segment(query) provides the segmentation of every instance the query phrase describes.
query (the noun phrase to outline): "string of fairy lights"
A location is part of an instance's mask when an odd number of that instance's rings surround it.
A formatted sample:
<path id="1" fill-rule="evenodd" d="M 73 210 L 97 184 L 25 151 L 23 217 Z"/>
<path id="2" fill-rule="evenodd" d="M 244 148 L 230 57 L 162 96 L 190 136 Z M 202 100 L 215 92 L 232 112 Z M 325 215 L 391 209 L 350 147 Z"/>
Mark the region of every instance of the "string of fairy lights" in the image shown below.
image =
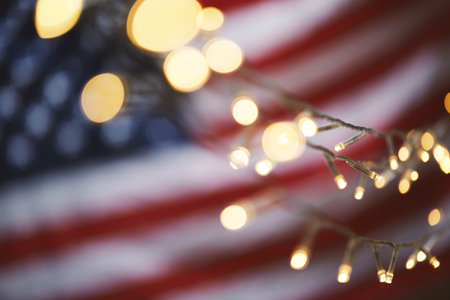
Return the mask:
<path id="1" fill-rule="evenodd" d="M 231 113 L 235 122 L 246 128 L 245 139 L 228 154 L 230 166 L 235 169 L 249 168 L 253 153 L 263 153 L 263 157 L 257 160 L 252 167 L 259 176 L 268 176 L 280 164 L 298 159 L 307 147 L 321 153 L 333 176 L 338 189 L 342 190 L 348 187 L 348 181 L 335 165 L 335 161 L 342 161 L 361 174 L 360 179 L 354 191 L 354 199 L 359 200 L 363 199 L 367 183 L 371 179 L 378 190 L 398 178 L 398 191 L 404 195 L 419 177 L 416 167 L 420 162 L 427 163 L 431 155 L 445 174 L 450 173 L 450 158 L 449 151 L 440 140 L 447 132 L 447 122 L 437 122 L 433 128 L 422 130 L 380 132 L 371 128 L 355 125 L 325 114 L 278 87 L 258 73 L 246 67 L 241 69 L 245 58 L 238 45 L 229 39 L 220 37 L 218 33 L 224 22 L 224 15 L 219 9 L 212 7 L 203 8 L 197 0 L 138 0 L 130 8 L 126 23 L 127 36 L 132 44 L 145 53 L 162 58 L 162 69 L 167 80 L 174 89 L 181 92 L 193 92 L 204 86 L 213 72 L 224 74 L 236 72 L 243 80 L 271 91 L 283 102 L 287 110 L 293 114 L 292 118 L 279 121 L 260 117 L 260 108 L 250 94 L 243 92 L 236 95 L 231 104 Z M 290 265 L 293 269 L 301 270 L 307 267 L 315 238 L 321 229 L 327 228 L 338 232 L 349 239 L 342 263 L 338 270 L 337 282 L 348 283 L 352 270 L 352 262 L 356 247 L 360 244 L 371 245 L 374 254 L 379 282 L 392 283 L 399 248 L 411 248 L 412 252 L 405 265 L 410 270 L 419 262 L 427 260 L 434 268 L 438 268 L 440 263 L 431 253 L 432 248 L 444 231 L 448 229 L 450 222 L 443 222 L 444 210 L 436 208 L 429 213 L 428 222 L 437 229 L 414 241 L 402 243 L 372 239 L 360 236 L 342 225 L 314 211 L 308 210 L 311 221 L 305 236 L 292 253 Z M 87 82 L 81 94 L 80 106 L 87 119 L 97 123 L 107 122 L 117 116 L 127 104 L 134 87 L 122 76 L 111 73 L 103 73 L 95 76 Z M 35 12 L 35 26 L 40 38 L 55 38 L 68 32 L 77 22 L 86 3 L 93 4 L 99 1 L 67 0 L 37 0 Z M 225 208 L 220 215 L 221 224 L 228 230 L 238 230 L 245 226 L 249 219 L 285 201 L 280 195 L 271 194 L 255 199 L 237 202 Z M 387 157 L 379 161 L 359 160 L 338 153 L 363 139 L 369 135 L 385 140 Z M 332 150 L 308 140 L 313 136 L 340 128 L 347 128 L 355 132 L 353 136 L 336 144 Z M 392 256 L 386 271 L 380 258 L 379 247 L 392 247 Z M 450 114 L 450 92 L 443 103 Z M 396 148 L 399 140 L 402 146 Z M 325 122 L 320 127 L 318 121 Z"/>

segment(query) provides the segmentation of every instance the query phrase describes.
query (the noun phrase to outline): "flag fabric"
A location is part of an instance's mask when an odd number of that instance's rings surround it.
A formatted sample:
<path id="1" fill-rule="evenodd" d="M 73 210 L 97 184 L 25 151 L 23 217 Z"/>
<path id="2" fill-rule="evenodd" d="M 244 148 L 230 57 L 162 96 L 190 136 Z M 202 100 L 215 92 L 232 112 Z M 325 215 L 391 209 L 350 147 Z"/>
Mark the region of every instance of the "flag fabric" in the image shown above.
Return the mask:
<path id="1" fill-rule="evenodd" d="M 335 277 L 348 241 L 331 230 L 322 231 L 315 242 L 308 269 L 294 272 L 289 266 L 291 252 L 305 232 L 305 217 L 297 212 L 297 205 L 305 204 L 316 208 L 363 236 L 398 242 L 416 240 L 431 230 L 426 218 L 434 207 L 450 214 L 448 179 L 434 162 L 418 165 L 419 179 L 405 195 L 398 194 L 396 181 L 381 191 L 369 186 L 363 201 L 353 200 L 353 190 L 359 179 L 357 172 L 342 164 L 337 167 L 349 178 L 349 188 L 339 192 L 320 153 L 307 149 L 297 161 L 281 164 L 269 177 L 260 177 L 252 169 L 234 170 L 228 164 L 227 154 L 242 138 L 243 130 L 231 119 L 230 104 L 236 92 L 249 88 L 240 72 L 229 75 L 214 75 L 203 89 L 190 94 L 172 92 L 161 71 L 161 61 L 133 48 L 124 34 L 124 20 L 133 1 L 101 1 L 86 6 L 77 26 L 64 36 L 53 40 L 38 39 L 33 26 L 34 1 L 11 1 L 3 3 L 0 22 L 0 125 L 1 158 L 0 187 L 0 299 L 268 299 L 449 299 L 450 233 L 444 233 L 431 251 L 442 264 L 436 271 L 427 263 L 418 264 L 412 271 L 403 267 L 412 250 L 401 249 L 392 285 L 379 284 L 372 250 L 367 246 L 359 247 L 354 260 L 351 281 L 345 285 L 338 284 Z M 407 131 L 413 128 L 426 129 L 441 120 L 448 131 L 448 115 L 443 104 L 449 89 L 450 62 L 449 1 L 401 0 L 395 1 L 325 0 L 202 0 L 201 5 L 219 7 L 225 14 L 224 27 L 216 34 L 235 41 L 243 50 L 248 68 L 323 112 L 349 122 L 383 131 L 396 128 Z M 134 91 L 135 106 L 130 104 L 116 119 L 101 125 L 89 123 L 81 112 L 78 100 L 83 84 L 96 74 L 109 71 L 123 74 L 146 92 Z M 223 208 L 240 199 L 250 199 L 269 189 L 281 189 L 289 192 L 293 199 L 262 214 L 239 231 L 229 231 L 220 226 L 219 215 Z M 358 159 L 376 159 L 387 155 L 385 141 L 368 137 L 349 148 L 347 154 Z M 251 90 L 262 111 L 281 116 L 284 110 L 279 100 L 264 93 L 268 86 L 252 85 Z M 313 141 L 329 147 L 352 136 L 351 130 L 340 129 L 315 136 Z M 386 269 L 392 252 L 382 248 L 381 256 Z"/>

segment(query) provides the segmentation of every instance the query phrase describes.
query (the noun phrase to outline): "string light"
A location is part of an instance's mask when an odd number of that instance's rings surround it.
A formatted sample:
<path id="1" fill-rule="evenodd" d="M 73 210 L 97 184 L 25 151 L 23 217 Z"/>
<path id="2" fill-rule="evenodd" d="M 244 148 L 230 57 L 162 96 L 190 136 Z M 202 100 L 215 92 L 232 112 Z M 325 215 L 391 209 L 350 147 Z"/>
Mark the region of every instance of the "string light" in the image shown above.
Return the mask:
<path id="1" fill-rule="evenodd" d="M 449 157 L 449 153 L 448 149 L 440 144 L 436 144 L 434 147 L 433 151 L 433 155 L 436 161 L 436 162 L 440 163 L 441 162 L 447 157 Z"/>
<path id="2" fill-rule="evenodd" d="M 278 162 L 286 162 L 298 158 L 303 153 L 305 146 L 305 139 L 296 129 L 295 125 L 290 122 L 277 122 L 268 126 L 264 131 L 262 138 L 262 144 L 263 150 L 267 157 L 273 161 Z"/>
<path id="3" fill-rule="evenodd" d="M 125 88 L 123 82 L 117 75 L 110 73 L 104 73 L 96 76 L 89 80 L 84 87 L 81 96 L 81 107 L 84 114 L 90 121 L 97 123 L 102 123 L 110 120 L 118 114 L 124 104 L 125 98 Z"/>
<path id="4" fill-rule="evenodd" d="M 318 222 L 311 222 L 308 227 L 305 236 L 302 240 L 296 247 L 291 256 L 290 264 L 293 269 L 297 270 L 301 270 L 305 269 L 308 265 L 310 257 L 313 242 L 316 237 L 320 227 Z"/>
<path id="5" fill-rule="evenodd" d="M 444 158 L 439 164 L 441 169 L 445 174 L 449 174 L 450 172 L 450 157 L 448 157 Z"/>
<path id="6" fill-rule="evenodd" d="M 387 144 L 388 148 L 389 155 L 389 161 L 390 169 L 395 171 L 396 170 L 398 169 L 399 165 L 397 156 L 394 153 L 394 148 L 392 136 L 387 136 L 386 139 Z"/>
<path id="7" fill-rule="evenodd" d="M 373 245 L 372 247 L 375 259 L 377 270 L 377 275 L 380 283 L 384 283 L 386 280 L 386 270 L 384 269 L 380 259 L 379 250 L 377 245 Z"/>
<path id="8" fill-rule="evenodd" d="M 183 92 L 192 92 L 199 89 L 206 83 L 209 78 L 210 74 L 209 68 L 202 53 L 195 48 L 188 46 L 172 51 L 165 59 L 163 67 L 164 73 L 172 87 L 177 90 Z"/>
<path id="9" fill-rule="evenodd" d="M 315 135 L 318 131 L 318 128 L 316 122 L 307 114 L 302 113 L 295 119 L 299 120 L 297 122 L 299 130 L 300 130 L 305 137 L 311 137 Z"/>
<path id="10" fill-rule="evenodd" d="M 243 206 L 239 205 L 232 205 L 227 207 L 221 212 L 220 216 L 220 220 L 223 227 L 229 230 L 238 230 L 245 226 L 248 220 L 248 214 L 246 210 Z"/>
<path id="11" fill-rule="evenodd" d="M 404 177 L 400 179 L 398 186 L 399 192 L 402 194 L 406 194 L 409 190 L 411 185 L 409 179 Z"/>
<path id="12" fill-rule="evenodd" d="M 421 250 L 419 251 L 418 252 L 416 256 L 416 260 L 419 262 L 424 262 L 422 261 L 426 260 L 427 256 L 427 254 Z"/>
<path id="13" fill-rule="evenodd" d="M 36 2 L 35 15 L 35 27 L 39 37 L 45 39 L 54 38 L 63 35 L 75 26 L 81 14 L 83 7 L 83 0 L 39 0 Z"/>
<path id="14" fill-rule="evenodd" d="M 411 254 L 408 259 L 405 265 L 406 269 L 409 270 L 413 269 L 415 266 L 417 262 L 416 255 L 417 257 L 417 253 L 415 252 Z"/>
<path id="15" fill-rule="evenodd" d="M 450 114 L 450 93 L 447 93 L 444 100 L 444 106 L 447 112 Z"/>
<path id="16" fill-rule="evenodd" d="M 434 256 L 430 258 L 429 263 L 434 267 L 432 268 L 437 269 L 440 265 L 440 263 L 435 256 Z"/>
<path id="17" fill-rule="evenodd" d="M 428 215 L 428 222 L 430 226 L 434 226 L 438 224 L 441 220 L 442 216 L 442 213 L 440 209 L 434 208 L 436 209 L 431 210 L 429 214 Z"/>
<path id="18" fill-rule="evenodd" d="M 337 169 L 333 162 L 332 158 L 328 155 L 325 155 L 324 157 L 330 169 L 334 176 L 334 180 L 338 188 L 342 190 L 343 188 L 344 190 L 347 185 L 347 182 L 344 177 Z"/>
<path id="19" fill-rule="evenodd" d="M 425 163 L 429 161 L 429 153 L 423 149 L 419 149 L 417 152 L 418 157 Z"/>
<path id="20" fill-rule="evenodd" d="M 216 72 L 221 73 L 230 73 L 238 69 L 242 64 L 244 59 L 243 54 L 240 48 L 237 44 L 230 40 L 222 38 L 214 38 L 207 42 L 203 49 L 204 54 L 207 62 L 210 68 Z"/>
<path id="21" fill-rule="evenodd" d="M 419 177 L 419 174 L 416 170 L 408 169 L 410 177 L 410 180 L 413 181 L 417 181 Z"/>
<path id="22" fill-rule="evenodd" d="M 232 115 L 235 121 L 243 126 L 247 126 L 253 124 L 256 120 L 258 116 L 258 107 L 254 101 L 254 100 L 249 97 L 245 96 L 240 96 L 235 99 L 232 104 Z"/>
<path id="23" fill-rule="evenodd" d="M 363 197 L 365 192 L 365 188 L 363 186 L 359 185 L 355 190 L 354 197 L 356 200 L 361 200 Z"/>
<path id="24" fill-rule="evenodd" d="M 354 239 L 350 239 L 347 245 L 347 247 L 346 251 L 344 255 L 343 261 L 338 270 L 337 281 L 340 283 L 346 283 L 349 281 L 352 270 L 352 264 L 354 253 L 355 248 L 358 242 Z"/>
<path id="25" fill-rule="evenodd" d="M 264 176 L 268 175 L 272 170 L 273 168 L 273 164 L 270 160 L 266 159 L 265 159 L 258 161 L 255 165 L 255 170 L 259 175 Z"/>
<path id="26" fill-rule="evenodd" d="M 394 174 L 391 170 L 387 170 L 380 174 L 374 182 L 375 187 L 379 189 L 384 188 L 395 176 L 395 172 Z"/>
<path id="27" fill-rule="evenodd" d="M 388 270 L 386 274 L 386 277 L 385 281 L 387 284 L 391 284 L 393 279 L 394 273 L 393 275 L 394 270 L 398 255 L 398 247 L 394 247 L 393 253 L 391 258 Z"/>
<path id="28" fill-rule="evenodd" d="M 334 148 L 336 152 L 339 152 L 345 149 L 345 148 L 361 139 L 367 134 L 365 133 L 367 132 L 363 131 L 362 132 L 355 136 L 347 140 L 336 145 Z"/>
<path id="29" fill-rule="evenodd" d="M 400 161 L 405 162 L 409 159 L 411 154 L 411 150 L 409 146 L 410 145 L 404 145 L 399 149 L 398 154 L 398 159 L 399 157 Z"/>
<path id="30" fill-rule="evenodd" d="M 202 9 L 197 18 L 197 24 L 199 28 L 205 31 L 214 31 L 220 28 L 222 25 L 224 21 L 224 16 L 222 12 L 218 9 L 214 7 L 207 7 L 203 9 Z"/>
<path id="31" fill-rule="evenodd" d="M 239 169 L 248 166 L 250 158 L 250 151 L 246 148 L 241 146 L 229 153 L 229 162 L 230 166 L 234 169 Z"/>
<path id="32" fill-rule="evenodd" d="M 421 136 L 421 144 L 422 148 L 426 151 L 430 150 L 433 147 L 434 143 L 434 138 L 432 133 L 428 131 Z"/>
<path id="33" fill-rule="evenodd" d="M 339 127 L 341 126 L 337 123 L 334 123 L 329 125 L 318 127 L 317 132 L 322 132 L 334 129 Z"/>
<path id="34" fill-rule="evenodd" d="M 166 52 L 187 44 L 196 36 L 199 30 L 197 23 L 197 18 L 201 10 L 200 4 L 194 0 L 138 0 L 133 5 L 128 16 L 127 23 L 127 34 L 132 43 L 136 46 L 145 50 L 156 52 Z"/>

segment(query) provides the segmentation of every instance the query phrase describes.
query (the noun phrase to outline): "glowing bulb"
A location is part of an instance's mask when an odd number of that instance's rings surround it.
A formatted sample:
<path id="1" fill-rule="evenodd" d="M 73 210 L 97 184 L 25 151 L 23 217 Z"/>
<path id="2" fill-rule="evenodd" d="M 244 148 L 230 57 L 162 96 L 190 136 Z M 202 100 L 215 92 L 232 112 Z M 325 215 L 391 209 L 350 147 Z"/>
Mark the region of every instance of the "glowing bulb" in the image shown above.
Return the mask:
<path id="1" fill-rule="evenodd" d="M 249 163 L 250 158 L 250 154 L 249 150 L 244 147 L 239 147 L 233 151 L 229 154 L 229 161 L 230 165 L 233 169 L 237 169 L 246 167 Z"/>
<path id="2" fill-rule="evenodd" d="M 380 283 L 384 283 L 386 280 L 386 270 L 383 269 L 379 269 L 377 273 L 379 280 Z"/>
<path id="3" fill-rule="evenodd" d="M 393 279 L 394 274 L 391 272 L 387 272 L 386 275 L 385 281 L 387 284 L 391 284 Z"/>
<path id="4" fill-rule="evenodd" d="M 77 22 L 81 14 L 83 6 L 83 0 L 38 0 L 36 4 L 35 15 L 35 26 L 38 34 L 42 39 L 54 38 L 64 34 L 70 30 Z"/>
<path id="5" fill-rule="evenodd" d="M 89 80 L 84 87 L 81 96 L 81 107 L 83 112 L 88 119 L 93 122 L 100 123 L 108 121 L 117 115 L 124 104 L 125 90 L 122 80 L 116 75 L 109 73 L 104 73 L 96 76 Z"/>
<path id="6" fill-rule="evenodd" d="M 438 144 L 434 147 L 433 151 L 433 155 L 435 159 L 438 162 L 440 162 L 450 155 L 447 149 L 441 145 L 439 144 Z"/>
<path id="7" fill-rule="evenodd" d="M 428 152 L 424 151 L 423 149 L 419 149 L 418 152 L 418 154 L 420 158 L 424 163 L 428 162 L 429 158 L 429 156 Z"/>
<path id="8" fill-rule="evenodd" d="M 385 176 L 381 175 L 374 181 L 374 183 L 375 187 L 379 189 L 383 188 L 386 184 L 386 180 Z"/>
<path id="9" fill-rule="evenodd" d="M 364 187 L 359 186 L 355 189 L 354 198 L 357 200 L 361 200 L 363 197 L 365 191 Z"/>
<path id="10" fill-rule="evenodd" d="M 444 104 L 445 108 L 449 114 L 450 112 L 450 93 L 447 93 L 446 98 L 445 96 Z"/>
<path id="11" fill-rule="evenodd" d="M 338 152 L 344 150 L 346 148 L 345 144 L 341 142 L 342 143 L 340 143 L 336 145 L 335 146 L 334 148 L 336 152 Z"/>
<path id="12" fill-rule="evenodd" d="M 440 163 L 440 167 L 442 171 L 446 174 L 449 174 L 450 172 L 450 157 L 447 157 L 443 159 Z"/>
<path id="13" fill-rule="evenodd" d="M 418 262 L 422 262 L 426 259 L 427 255 L 422 251 L 419 251 L 417 254 L 416 259 Z"/>
<path id="14" fill-rule="evenodd" d="M 236 70 L 240 67 L 244 60 L 242 51 L 237 44 L 230 40 L 225 39 L 221 38 L 214 38 L 207 42 L 203 49 L 204 54 L 207 62 L 210 68 L 216 72 L 221 73 L 230 73 Z"/>
<path id="15" fill-rule="evenodd" d="M 408 160 L 410 156 L 410 151 L 408 147 L 404 146 L 403 146 L 399 149 L 398 154 L 398 156 L 400 160 L 400 161 L 404 162 Z"/>
<path id="16" fill-rule="evenodd" d="M 396 156 L 394 154 L 392 157 L 391 155 L 389 159 L 390 165 L 391 170 L 397 170 L 399 166 L 399 164 Z"/>
<path id="17" fill-rule="evenodd" d="M 262 176 L 266 176 L 267 175 L 271 172 L 273 168 L 273 164 L 270 160 L 266 159 L 260 161 L 255 164 L 255 169 L 258 174 Z"/>
<path id="18" fill-rule="evenodd" d="M 433 267 L 433 268 L 437 269 L 440 265 L 440 263 L 437 259 L 437 258 L 433 256 L 433 257 L 430 258 L 429 262 Z"/>
<path id="19" fill-rule="evenodd" d="M 416 261 L 414 257 L 410 257 L 407 261 L 405 265 L 406 269 L 410 270 L 411 269 L 415 267 Z"/>
<path id="20" fill-rule="evenodd" d="M 347 187 L 347 182 L 343 176 L 342 174 L 338 174 L 334 179 L 336 184 L 340 190 L 345 189 L 346 185 Z"/>
<path id="21" fill-rule="evenodd" d="M 422 135 L 421 140 L 421 144 L 424 150 L 428 151 L 429 150 L 433 147 L 434 143 L 434 139 L 433 135 L 429 132 L 426 132 Z"/>
<path id="22" fill-rule="evenodd" d="M 194 0 L 138 0 L 132 7 L 128 16 L 127 23 L 127 34 L 132 43 L 138 47 L 154 52 L 164 52 L 169 51 L 186 44 L 192 40 L 198 32 L 197 17 L 201 10 L 200 4 Z"/>
<path id="23" fill-rule="evenodd" d="M 303 135 L 307 137 L 311 137 L 315 135 L 317 132 L 318 128 L 316 122 L 312 119 L 308 117 L 301 117 L 298 122 L 298 127 L 301 131 Z"/>
<path id="24" fill-rule="evenodd" d="M 339 268 L 338 272 L 337 281 L 340 283 L 346 283 L 349 281 L 351 272 L 352 272 L 352 268 L 350 265 L 346 264 L 342 264 Z"/>
<path id="25" fill-rule="evenodd" d="M 305 247 L 302 247 L 293 252 L 293 253 L 291 257 L 290 264 L 291 268 L 297 270 L 301 270 L 306 268 L 308 264 L 309 260 L 309 249 Z"/>
<path id="26" fill-rule="evenodd" d="M 203 9 L 202 9 L 198 15 L 197 20 L 197 24 L 200 29 L 207 31 L 214 31 L 220 28 L 223 24 L 224 20 L 224 16 L 222 12 L 218 9 L 213 7 L 207 7 Z"/>
<path id="27" fill-rule="evenodd" d="M 405 178 L 403 178 L 399 181 L 398 188 L 400 193 L 403 194 L 407 193 L 409 190 L 411 185 L 409 180 Z"/>
<path id="28" fill-rule="evenodd" d="M 436 208 L 432 210 L 431 210 L 428 216 L 428 222 L 430 226 L 434 226 L 438 224 L 441 220 L 442 214 L 440 210 Z"/>
<path id="29" fill-rule="evenodd" d="M 173 51 L 165 58 L 163 69 L 165 75 L 172 87 L 177 90 L 183 92 L 191 92 L 197 90 L 203 86 L 207 81 L 209 79 L 210 73 L 208 66 L 201 52 L 192 47 L 184 47 Z"/>
<path id="30" fill-rule="evenodd" d="M 419 177 L 419 173 L 417 171 L 413 170 L 410 173 L 410 177 L 411 181 L 417 181 Z"/>
<path id="31" fill-rule="evenodd" d="M 220 219 L 221 223 L 223 227 L 229 230 L 237 230 L 242 228 L 247 223 L 248 219 L 248 214 L 247 212 L 242 206 L 238 205 L 232 205 L 227 207 L 221 212 Z"/>
<path id="32" fill-rule="evenodd" d="M 273 161 L 278 162 L 283 162 L 292 160 L 298 158 L 303 153 L 305 146 L 305 139 L 296 129 L 295 125 L 289 122 L 277 122 L 268 126 L 264 131 L 262 138 L 262 147 L 267 157 Z"/>
<path id="33" fill-rule="evenodd" d="M 232 106 L 232 114 L 235 121 L 240 124 L 245 126 L 253 124 L 256 120 L 258 116 L 258 108 L 256 104 L 253 100 L 248 97 L 238 97 L 233 101 Z"/>

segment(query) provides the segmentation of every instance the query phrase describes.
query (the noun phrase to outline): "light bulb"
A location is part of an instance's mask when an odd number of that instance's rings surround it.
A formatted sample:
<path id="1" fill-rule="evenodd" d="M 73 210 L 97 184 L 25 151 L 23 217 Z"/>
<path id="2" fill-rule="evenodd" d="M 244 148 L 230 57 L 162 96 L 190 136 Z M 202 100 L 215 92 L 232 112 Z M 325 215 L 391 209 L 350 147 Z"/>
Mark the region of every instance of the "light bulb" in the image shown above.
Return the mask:
<path id="1" fill-rule="evenodd" d="M 290 122 L 277 122 L 268 126 L 264 131 L 262 138 L 262 145 L 264 152 L 269 159 L 276 162 L 284 162 L 296 159 L 303 153 L 305 146 L 305 139 L 296 129 L 295 125 Z"/>
<path id="2" fill-rule="evenodd" d="M 304 116 L 302 117 L 300 117 L 298 123 L 298 127 L 304 136 L 309 137 L 310 137 L 314 136 L 317 132 L 318 128 L 316 122 L 312 119 L 310 117 Z"/>
<path id="3" fill-rule="evenodd" d="M 403 178 L 399 181 L 398 188 L 400 193 L 403 194 L 407 193 L 409 190 L 411 185 L 409 180 L 405 178 Z"/>
<path id="4" fill-rule="evenodd" d="M 220 28 L 222 25 L 224 21 L 224 16 L 222 12 L 218 9 L 213 7 L 207 7 L 203 9 L 202 9 L 198 15 L 197 20 L 197 24 L 202 30 L 209 31 L 214 31 Z"/>
<path id="5" fill-rule="evenodd" d="M 434 256 L 430 258 L 429 262 L 433 267 L 433 268 L 437 269 L 440 265 L 440 263 L 435 256 Z"/>
<path id="6" fill-rule="evenodd" d="M 412 170 L 410 173 L 410 177 L 411 181 L 417 181 L 419 177 L 419 173 L 415 170 Z"/>
<path id="7" fill-rule="evenodd" d="M 439 164 L 441 169 L 445 174 L 449 174 L 450 172 L 450 157 L 448 157 L 444 158 L 442 161 L 441 160 Z"/>
<path id="8" fill-rule="evenodd" d="M 434 226 L 438 224 L 441 220 L 442 213 L 441 212 L 439 209 L 435 208 L 436 209 L 431 210 L 428 216 L 428 222 L 430 226 Z"/>
<path id="9" fill-rule="evenodd" d="M 227 39 L 219 38 L 215 38 L 208 41 L 204 47 L 203 50 L 206 60 L 210 68 L 214 71 L 220 73 L 230 73 L 238 69 L 244 61 L 244 57 L 242 51 L 238 45 L 232 41 Z"/>
<path id="10" fill-rule="evenodd" d="M 405 266 L 407 270 L 409 270 L 415 267 L 416 263 L 415 254 L 414 257 L 409 257 L 409 258 L 406 263 Z"/>
<path id="11" fill-rule="evenodd" d="M 354 198 L 357 200 L 361 200 L 363 197 L 365 191 L 364 187 L 359 186 L 355 189 Z"/>
<path id="12" fill-rule="evenodd" d="M 419 262 L 423 262 L 427 257 L 427 256 L 423 251 L 419 251 L 417 254 L 416 259 Z"/>
<path id="13" fill-rule="evenodd" d="M 39 0 L 36 2 L 35 15 L 35 24 L 36 30 L 39 36 L 44 39 L 54 38 L 63 35 L 75 26 L 81 14 L 83 7 L 83 0 Z"/>
<path id="14" fill-rule="evenodd" d="M 334 179 L 336 184 L 340 190 L 345 189 L 346 185 L 347 187 L 347 182 L 342 174 L 338 174 Z"/>
<path id="15" fill-rule="evenodd" d="M 294 251 L 291 256 L 290 265 L 292 269 L 299 270 L 305 269 L 307 266 L 309 261 L 310 251 L 307 247 L 300 247 L 300 248 Z"/>
<path id="16" fill-rule="evenodd" d="M 433 135 L 429 132 L 426 132 L 422 135 L 421 140 L 421 144 L 424 150 L 428 151 L 429 150 L 433 147 L 434 143 L 434 139 Z"/>
<path id="17" fill-rule="evenodd" d="M 409 147 L 405 146 L 403 146 L 399 149 L 398 154 L 398 156 L 400 160 L 400 161 L 404 162 L 408 160 L 410 156 L 411 153 Z"/>
<path id="18" fill-rule="evenodd" d="M 199 89 L 208 81 L 210 74 L 209 68 L 202 53 L 194 47 L 187 46 L 185 47 L 179 48 L 171 52 L 166 58 L 164 62 L 163 69 L 165 76 L 173 88 L 182 92 L 192 92 Z"/>
<path id="19" fill-rule="evenodd" d="M 449 153 L 447 149 L 441 145 L 440 144 L 436 144 L 433 150 L 433 155 L 435 159 L 437 162 L 441 162 L 444 159 L 449 156 Z"/>
<path id="20" fill-rule="evenodd" d="M 268 175 L 272 170 L 273 168 L 273 164 L 270 160 L 266 159 L 262 159 L 264 160 L 258 161 L 255 165 L 255 170 L 259 175 L 264 176 Z"/>
<path id="21" fill-rule="evenodd" d="M 380 175 L 374 182 L 375 187 L 379 189 L 383 188 L 386 184 L 386 179 L 384 175 Z"/>
<path id="22" fill-rule="evenodd" d="M 345 149 L 346 147 L 344 143 L 342 142 L 338 144 L 336 146 L 335 144 L 334 150 L 337 152 L 339 152 Z"/>
<path id="23" fill-rule="evenodd" d="M 398 160 L 396 156 L 395 155 L 391 155 L 389 159 L 390 165 L 391 170 L 397 170 L 399 166 Z"/>
<path id="24" fill-rule="evenodd" d="M 133 5 L 127 19 L 127 34 L 132 43 L 136 46 L 145 50 L 156 52 L 166 52 L 187 44 L 196 36 L 199 30 L 197 19 L 201 9 L 200 4 L 194 0 L 138 0 Z M 194 66 L 192 68 L 199 68 Z"/>
<path id="25" fill-rule="evenodd" d="M 387 272 L 386 275 L 385 281 L 387 284 L 391 284 L 394 276 L 395 275 L 391 272 Z"/>
<path id="26" fill-rule="evenodd" d="M 220 220 L 223 227 L 229 230 L 237 230 L 242 228 L 247 223 L 248 219 L 248 214 L 246 210 L 242 206 L 238 205 L 232 205 L 227 207 L 221 212 L 220 216 Z"/>
<path id="27" fill-rule="evenodd" d="M 386 270 L 384 269 L 380 269 L 379 271 L 378 269 L 377 275 L 379 279 L 380 284 L 381 283 L 384 283 L 386 280 Z"/>
<path id="28" fill-rule="evenodd" d="M 235 121 L 240 124 L 246 126 L 253 124 L 256 120 L 258 116 L 258 107 L 252 98 L 247 97 L 243 96 L 235 99 L 232 104 L 232 115 Z"/>
<path id="29" fill-rule="evenodd" d="M 419 149 L 417 153 L 419 157 L 422 161 L 423 162 L 425 163 L 429 161 L 429 156 L 428 152 L 422 149 Z"/>
<path id="30" fill-rule="evenodd" d="M 337 281 L 340 283 L 346 283 L 349 281 L 352 270 L 352 268 L 350 265 L 346 264 L 341 264 L 338 271 Z"/>
<path id="31" fill-rule="evenodd" d="M 123 82 L 117 75 L 109 73 L 103 73 L 91 78 L 84 87 L 81 96 L 81 107 L 84 114 L 90 121 L 97 123 L 102 123 L 110 120 L 118 114 L 124 104 L 125 98 L 125 88 Z"/>
<path id="32" fill-rule="evenodd" d="M 237 169 L 246 167 L 249 163 L 250 157 L 250 153 L 248 149 L 244 147 L 238 147 L 238 148 L 232 151 L 229 155 L 229 162 L 231 166 L 233 169 Z"/>

